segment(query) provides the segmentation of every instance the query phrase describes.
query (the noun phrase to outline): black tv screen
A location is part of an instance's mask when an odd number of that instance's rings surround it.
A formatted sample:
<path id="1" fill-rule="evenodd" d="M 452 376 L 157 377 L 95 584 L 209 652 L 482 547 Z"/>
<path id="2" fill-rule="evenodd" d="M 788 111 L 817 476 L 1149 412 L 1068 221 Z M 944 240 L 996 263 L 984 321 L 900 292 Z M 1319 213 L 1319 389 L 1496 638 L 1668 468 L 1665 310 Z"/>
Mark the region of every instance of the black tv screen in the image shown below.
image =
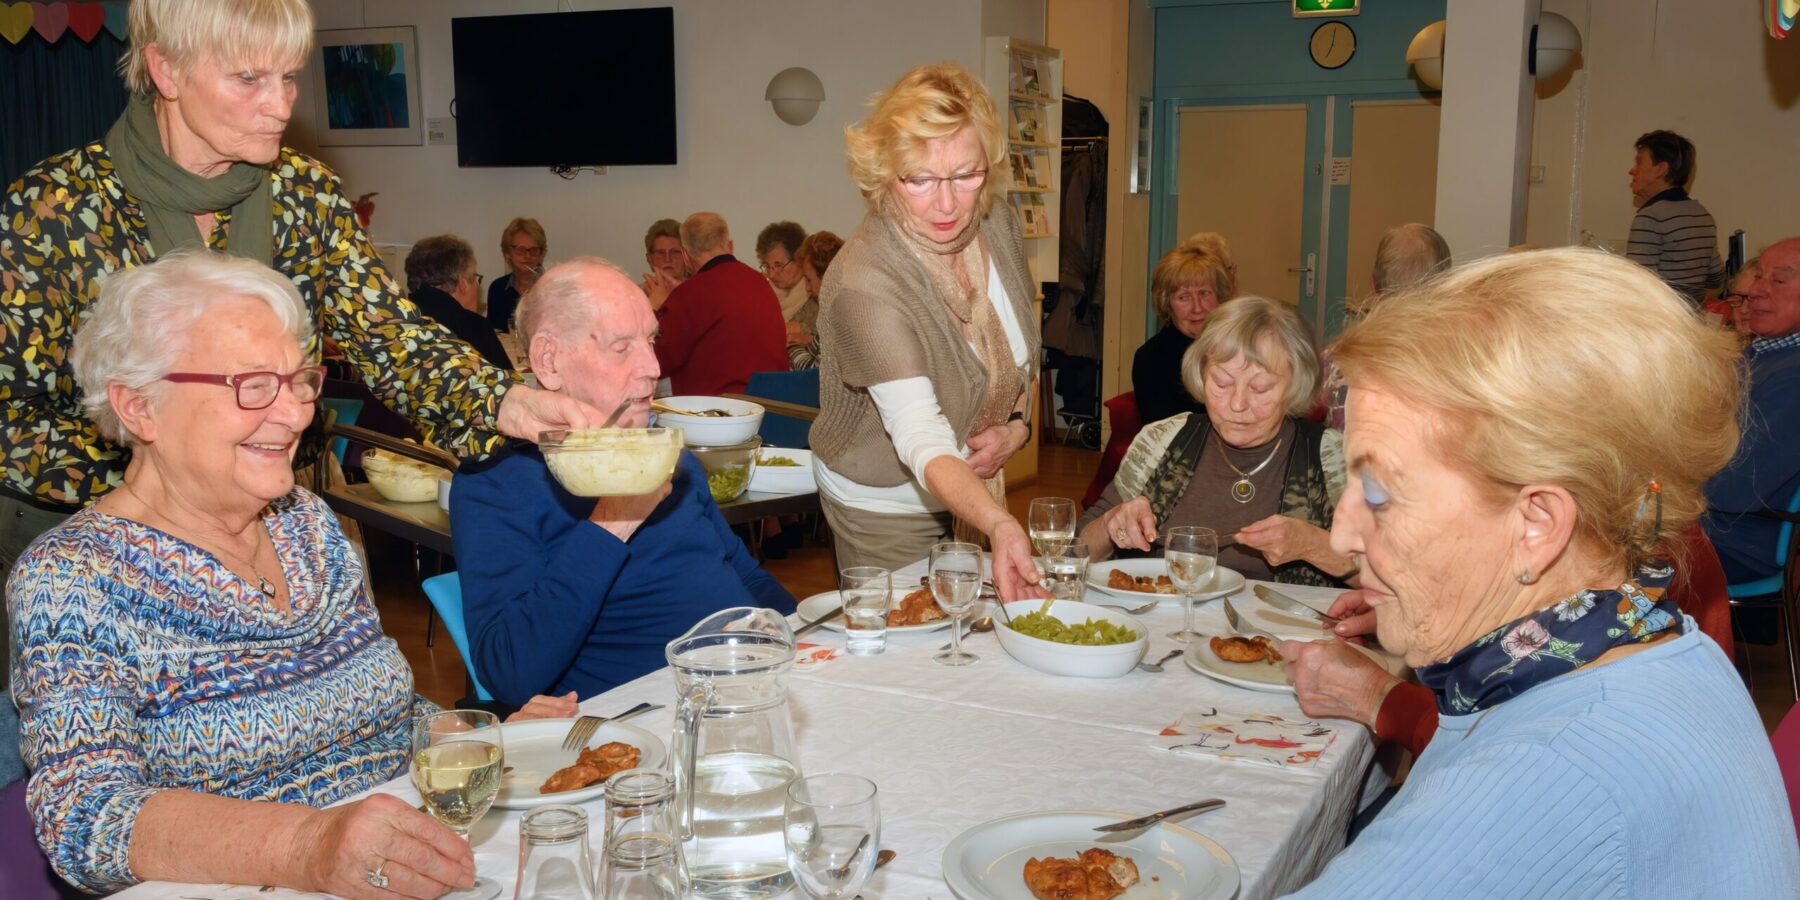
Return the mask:
<path id="1" fill-rule="evenodd" d="M 507 166 L 517 167 L 663 165 L 676 163 L 676 115 L 672 8 L 658 8 L 454 18 L 452 28 L 458 160 L 462 167 Z"/>

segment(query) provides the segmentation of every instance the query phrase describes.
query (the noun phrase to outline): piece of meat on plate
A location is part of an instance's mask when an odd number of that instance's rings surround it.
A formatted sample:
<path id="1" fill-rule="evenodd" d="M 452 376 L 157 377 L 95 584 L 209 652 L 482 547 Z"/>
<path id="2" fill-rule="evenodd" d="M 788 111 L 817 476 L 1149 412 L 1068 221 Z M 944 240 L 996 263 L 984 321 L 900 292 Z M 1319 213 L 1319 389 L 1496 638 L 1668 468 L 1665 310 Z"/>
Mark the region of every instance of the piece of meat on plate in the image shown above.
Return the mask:
<path id="1" fill-rule="evenodd" d="M 1092 848 L 1082 852 L 1077 859 L 1049 857 L 1043 859 L 1031 858 L 1025 865 L 1023 875 L 1027 886 L 1037 900 L 1108 900 L 1119 895 L 1140 879 L 1134 861 L 1103 849 Z"/>
<path id="2" fill-rule="evenodd" d="M 610 742 L 599 746 L 581 750 L 575 763 L 552 774 L 540 788 L 541 795 L 579 789 L 605 780 L 616 773 L 636 766 L 641 758 L 641 750 L 635 746 L 624 742 Z"/>

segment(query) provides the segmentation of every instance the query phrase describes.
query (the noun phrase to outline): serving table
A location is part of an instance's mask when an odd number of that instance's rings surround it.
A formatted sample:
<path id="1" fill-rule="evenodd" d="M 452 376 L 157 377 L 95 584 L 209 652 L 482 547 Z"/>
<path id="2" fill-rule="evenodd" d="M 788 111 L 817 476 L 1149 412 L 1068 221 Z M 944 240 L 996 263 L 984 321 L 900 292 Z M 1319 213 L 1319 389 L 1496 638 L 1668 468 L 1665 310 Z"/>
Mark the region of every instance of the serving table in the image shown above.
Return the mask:
<path id="1" fill-rule="evenodd" d="M 1304 719 L 1292 694 L 1251 691 L 1214 681 L 1173 660 L 1160 675 L 1138 670 L 1117 679 L 1093 680 L 1045 675 L 1011 659 L 991 635 L 974 635 L 963 642 L 981 661 L 964 669 L 941 666 L 930 658 L 950 636 L 944 631 L 890 636 L 885 653 L 868 658 L 848 655 L 793 670 L 790 707 L 802 772 L 844 771 L 871 778 L 880 790 L 883 847 L 899 853 L 861 892 L 868 898 L 952 898 L 942 876 L 943 849 L 962 831 L 1001 816 L 1058 809 L 1112 810 L 1133 816 L 1212 796 L 1229 804 L 1181 822 L 1225 847 L 1241 870 L 1241 900 L 1279 896 L 1307 884 L 1340 848 L 1373 750 L 1370 735 L 1360 726 L 1336 720 L 1337 738 L 1310 769 L 1275 768 L 1246 761 L 1172 754 L 1152 745 L 1158 732 L 1191 708 L 1214 708 Z M 495 808 L 472 831 L 478 869 L 510 888 L 517 875 L 519 813 Z M 674 705 L 672 674 L 665 668 L 581 703 L 583 714 L 612 715 L 644 700 Z M 129 900 L 270 900 L 291 893 L 254 888 L 149 883 L 118 895 Z M 1163 635 L 1180 627 L 1180 605 L 1171 601 L 1135 619 L 1150 632 L 1149 659 L 1158 658 L 1176 646 Z M 670 707 L 631 720 L 667 743 L 673 727 Z M 1197 627 L 1212 634 L 1226 631 L 1219 603 L 1209 602 L 1198 610 Z M 1323 606 L 1333 591 L 1284 585 L 1283 592 Z M 806 643 L 842 644 L 842 632 L 821 628 L 802 638 Z M 378 789 L 416 802 L 416 793 L 404 776 Z M 895 585 L 913 585 L 926 569 L 922 561 L 895 574 Z M 601 822 L 601 803 L 589 804 L 590 822 Z M 1115 602 L 1090 588 L 1088 600 Z"/>

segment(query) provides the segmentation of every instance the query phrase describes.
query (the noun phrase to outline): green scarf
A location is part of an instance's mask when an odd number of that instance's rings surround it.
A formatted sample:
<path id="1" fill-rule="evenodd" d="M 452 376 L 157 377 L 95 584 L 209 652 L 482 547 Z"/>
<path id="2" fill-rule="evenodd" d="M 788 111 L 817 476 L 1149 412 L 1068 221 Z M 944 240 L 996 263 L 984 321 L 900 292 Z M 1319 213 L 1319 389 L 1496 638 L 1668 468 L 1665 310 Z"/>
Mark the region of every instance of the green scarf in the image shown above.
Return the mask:
<path id="1" fill-rule="evenodd" d="M 151 248 L 158 256 L 181 248 L 207 245 L 192 217 L 205 213 L 223 213 L 229 216 L 227 248 L 231 254 L 269 265 L 274 260 L 272 180 L 269 168 L 238 161 L 223 174 L 209 179 L 192 173 L 174 162 L 163 149 L 151 98 L 135 93 L 123 113 L 106 135 L 105 144 L 125 191 L 138 201 L 149 227 Z"/>

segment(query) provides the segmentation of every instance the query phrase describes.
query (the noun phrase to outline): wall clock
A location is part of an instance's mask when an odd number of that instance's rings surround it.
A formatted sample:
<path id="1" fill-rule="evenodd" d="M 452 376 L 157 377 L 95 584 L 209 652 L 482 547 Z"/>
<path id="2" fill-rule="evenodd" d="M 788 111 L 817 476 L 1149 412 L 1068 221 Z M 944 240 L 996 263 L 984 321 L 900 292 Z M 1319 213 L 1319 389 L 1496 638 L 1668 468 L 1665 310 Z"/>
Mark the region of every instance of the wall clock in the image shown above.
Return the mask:
<path id="1" fill-rule="evenodd" d="M 1338 21 L 1331 21 L 1320 25 L 1313 31 L 1309 45 L 1310 55 L 1315 64 L 1325 69 L 1335 70 L 1348 63 L 1354 55 L 1356 47 L 1356 37 L 1349 25 Z"/>

